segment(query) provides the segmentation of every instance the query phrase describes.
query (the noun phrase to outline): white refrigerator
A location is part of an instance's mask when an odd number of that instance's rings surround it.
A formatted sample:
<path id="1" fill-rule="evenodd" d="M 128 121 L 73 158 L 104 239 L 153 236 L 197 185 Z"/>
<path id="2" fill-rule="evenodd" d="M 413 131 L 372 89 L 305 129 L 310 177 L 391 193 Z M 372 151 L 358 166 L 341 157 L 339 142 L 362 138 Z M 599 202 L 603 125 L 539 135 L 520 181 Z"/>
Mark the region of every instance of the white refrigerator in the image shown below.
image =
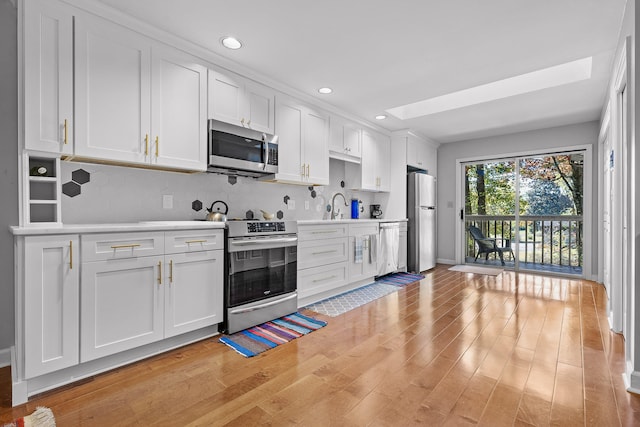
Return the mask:
<path id="1" fill-rule="evenodd" d="M 407 189 L 408 241 L 408 270 L 418 273 L 435 267 L 436 263 L 436 181 L 434 177 L 424 173 L 412 172 L 408 174 Z"/>

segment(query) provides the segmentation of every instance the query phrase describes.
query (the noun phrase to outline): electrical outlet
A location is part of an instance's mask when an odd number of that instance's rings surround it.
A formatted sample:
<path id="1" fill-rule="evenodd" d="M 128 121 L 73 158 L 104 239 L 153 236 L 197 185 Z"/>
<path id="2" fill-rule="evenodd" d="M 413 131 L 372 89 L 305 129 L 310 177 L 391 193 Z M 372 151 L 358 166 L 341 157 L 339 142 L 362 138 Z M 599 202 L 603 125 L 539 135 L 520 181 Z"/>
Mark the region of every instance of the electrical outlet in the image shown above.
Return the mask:
<path id="1" fill-rule="evenodd" d="M 305 210 L 309 210 L 310 206 L 309 201 L 305 201 L 304 204 L 304 206 Z"/>
<path id="2" fill-rule="evenodd" d="M 171 195 L 163 195 L 162 198 L 162 203 L 163 209 L 172 209 L 173 207 L 173 196 Z"/>
<path id="3" fill-rule="evenodd" d="M 287 204 L 289 210 L 294 210 L 295 208 L 295 201 L 291 199 L 290 198 Z"/>

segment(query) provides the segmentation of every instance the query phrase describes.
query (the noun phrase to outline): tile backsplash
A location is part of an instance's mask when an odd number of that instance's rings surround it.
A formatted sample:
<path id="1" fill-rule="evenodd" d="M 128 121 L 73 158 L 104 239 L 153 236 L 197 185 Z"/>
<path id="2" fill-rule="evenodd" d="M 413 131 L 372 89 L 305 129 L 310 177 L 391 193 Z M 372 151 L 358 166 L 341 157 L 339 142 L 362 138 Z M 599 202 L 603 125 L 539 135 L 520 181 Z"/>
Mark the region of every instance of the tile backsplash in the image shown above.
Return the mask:
<path id="1" fill-rule="evenodd" d="M 251 178 L 238 177 L 234 179 L 223 175 L 204 173 L 193 174 L 74 162 L 61 162 L 61 183 L 74 183 L 81 175 L 83 183 L 78 187 L 79 193 L 62 194 L 62 221 L 67 224 L 132 222 L 154 220 L 172 220 L 205 219 L 207 210 L 214 201 L 221 200 L 229 206 L 228 218 L 244 218 L 252 214 L 257 218 L 262 218 L 262 210 L 287 219 L 299 220 L 310 219 L 325 219 L 329 217 L 326 208 L 335 192 L 343 192 L 348 202 L 353 198 L 362 199 L 364 206 L 363 217 L 369 218 L 369 204 L 374 203 L 374 193 L 347 190 L 348 184 L 342 189 L 340 183 L 345 180 L 344 163 L 331 158 L 330 165 L 331 185 L 314 187 L 261 182 Z M 350 217 L 350 208 L 343 205 L 341 211 L 346 219 Z M 199 211 L 193 210 L 201 206 Z"/>

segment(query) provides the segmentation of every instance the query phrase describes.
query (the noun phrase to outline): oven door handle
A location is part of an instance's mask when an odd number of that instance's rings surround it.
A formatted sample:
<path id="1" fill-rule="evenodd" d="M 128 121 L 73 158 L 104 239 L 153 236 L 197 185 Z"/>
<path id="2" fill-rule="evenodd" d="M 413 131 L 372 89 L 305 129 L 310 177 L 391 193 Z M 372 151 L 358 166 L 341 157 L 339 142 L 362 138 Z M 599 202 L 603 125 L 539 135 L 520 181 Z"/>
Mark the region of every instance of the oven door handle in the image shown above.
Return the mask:
<path id="1" fill-rule="evenodd" d="M 231 245 L 243 246 L 245 245 L 262 244 L 285 243 L 297 242 L 298 238 L 296 237 L 290 237 L 286 238 L 271 238 L 267 239 L 247 240 L 236 240 L 230 241 Z"/>
<path id="2" fill-rule="evenodd" d="M 229 313 L 233 315 L 245 313 L 257 310 L 271 306 L 276 305 L 289 300 L 297 298 L 298 295 L 296 291 L 294 293 L 283 298 L 266 303 L 246 308 L 231 310 Z"/>

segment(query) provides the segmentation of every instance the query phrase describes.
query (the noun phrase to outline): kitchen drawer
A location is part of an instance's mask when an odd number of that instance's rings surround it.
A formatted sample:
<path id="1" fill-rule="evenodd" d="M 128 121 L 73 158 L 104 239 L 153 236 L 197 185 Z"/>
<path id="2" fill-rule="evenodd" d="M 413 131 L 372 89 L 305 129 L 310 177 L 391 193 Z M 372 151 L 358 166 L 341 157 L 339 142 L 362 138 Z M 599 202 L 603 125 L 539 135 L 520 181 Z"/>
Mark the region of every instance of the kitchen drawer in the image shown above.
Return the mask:
<path id="1" fill-rule="evenodd" d="M 341 224 L 329 223 L 326 225 L 323 224 L 319 225 L 312 225 L 298 226 L 298 238 L 299 242 L 315 240 L 335 238 L 348 236 L 348 224 Z"/>
<path id="2" fill-rule="evenodd" d="M 224 232 L 221 230 L 189 230 L 165 232 L 164 249 L 166 254 L 182 253 L 189 252 L 197 252 L 209 250 L 224 249 Z"/>
<path id="3" fill-rule="evenodd" d="M 307 268 L 321 266 L 348 260 L 348 254 L 347 250 L 348 242 L 348 237 L 340 237 L 342 238 L 299 242 L 297 250 L 297 264 L 299 270 Z"/>
<path id="4" fill-rule="evenodd" d="M 343 286 L 347 283 L 347 262 L 341 262 L 327 266 L 321 266 L 302 270 L 298 270 L 297 276 L 298 296 L 299 300 L 303 300 L 317 294 L 328 292 Z"/>
<path id="5" fill-rule="evenodd" d="M 119 233 L 89 234 L 81 236 L 81 262 L 85 262 L 146 256 L 159 255 L 164 255 L 164 232 L 142 232 L 138 233 Z"/>
<path id="6" fill-rule="evenodd" d="M 349 236 L 365 236 L 375 234 L 376 236 L 379 232 L 379 227 L 377 223 L 368 223 L 364 224 L 355 224 L 349 225 Z"/>

